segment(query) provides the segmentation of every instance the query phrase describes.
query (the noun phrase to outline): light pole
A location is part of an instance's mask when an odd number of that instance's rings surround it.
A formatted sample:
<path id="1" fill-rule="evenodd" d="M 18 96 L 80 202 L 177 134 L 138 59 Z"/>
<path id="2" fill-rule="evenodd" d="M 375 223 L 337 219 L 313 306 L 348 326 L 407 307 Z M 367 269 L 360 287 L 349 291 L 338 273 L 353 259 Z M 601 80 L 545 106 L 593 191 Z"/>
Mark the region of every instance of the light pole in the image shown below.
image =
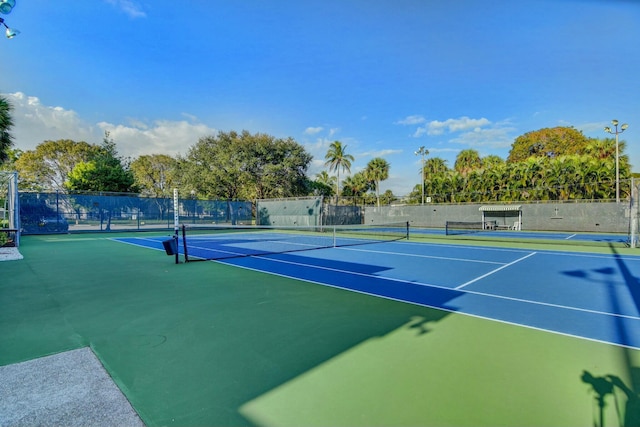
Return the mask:
<path id="1" fill-rule="evenodd" d="M 16 0 L 0 0 L 0 13 L 5 14 L 9 14 L 12 10 L 15 5 Z M 0 24 L 6 28 L 6 37 L 10 39 L 13 38 L 21 32 L 15 29 L 12 29 L 6 24 L 4 19 L 0 17 Z"/>
<path id="2" fill-rule="evenodd" d="M 620 203 L 619 182 L 619 144 L 618 135 L 624 132 L 628 128 L 628 124 L 622 124 L 619 131 L 618 128 L 619 121 L 615 119 L 612 120 L 613 130 L 608 126 L 604 128 L 605 132 L 615 135 L 616 151 L 615 166 L 616 164 L 616 203 Z"/>
<path id="3" fill-rule="evenodd" d="M 424 205 L 425 199 L 425 178 L 424 174 L 425 164 L 425 156 L 429 154 L 429 151 L 423 146 L 422 146 L 413 154 L 421 156 L 421 173 L 422 195 L 422 200 L 421 204 Z"/>

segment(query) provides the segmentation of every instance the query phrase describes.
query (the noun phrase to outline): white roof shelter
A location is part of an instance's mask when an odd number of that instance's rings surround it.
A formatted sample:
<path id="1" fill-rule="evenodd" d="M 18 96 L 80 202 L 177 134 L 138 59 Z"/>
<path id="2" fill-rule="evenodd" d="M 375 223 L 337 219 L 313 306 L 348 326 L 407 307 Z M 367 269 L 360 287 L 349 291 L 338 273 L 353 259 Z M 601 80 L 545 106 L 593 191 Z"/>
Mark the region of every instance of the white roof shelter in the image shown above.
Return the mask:
<path id="1" fill-rule="evenodd" d="M 522 220 L 522 214 L 521 205 L 485 205 L 480 207 L 479 209 L 482 213 L 482 221 L 485 222 L 487 216 L 494 217 L 499 216 L 506 220 L 507 217 L 511 218 L 515 218 L 517 215 L 517 221 L 514 221 L 513 225 L 508 224 L 505 222 L 502 227 L 499 226 L 499 228 L 508 228 L 515 230 L 521 230 Z M 502 213 L 502 216 L 497 214 Z"/>

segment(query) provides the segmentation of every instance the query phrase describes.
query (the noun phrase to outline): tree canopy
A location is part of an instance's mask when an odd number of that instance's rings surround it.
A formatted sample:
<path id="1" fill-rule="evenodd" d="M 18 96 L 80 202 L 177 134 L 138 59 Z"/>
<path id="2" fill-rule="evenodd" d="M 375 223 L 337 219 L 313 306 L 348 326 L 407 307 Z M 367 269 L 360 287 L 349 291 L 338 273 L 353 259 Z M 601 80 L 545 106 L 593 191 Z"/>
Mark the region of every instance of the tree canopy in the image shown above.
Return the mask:
<path id="1" fill-rule="evenodd" d="M 279 198 L 312 195 L 352 197 L 370 203 L 394 200 L 393 194 L 388 191 L 381 195 L 380 183 L 388 178 L 390 166 L 384 158 L 373 158 L 363 170 L 345 178 L 340 193 L 340 172 L 349 172 L 354 158 L 340 141 L 332 142 L 325 156 L 326 170 L 317 174 L 314 181 L 306 176 L 312 157 L 292 138 L 281 139 L 266 134 L 230 131 L 200 138 L 184 156 L 173 157 L 160 154 L 142 155 L 132 162 L 119 156 L 114 142 L 107 132 L 101 145 L 69 140 L 45 141 L 33 150 L 23 152 L 10 149 L 4 152 L 20 175 L 20 188 L 31 190 L 67 190 L 113 192 L 141 192 L 145 195 L 160 198 L 169 196 L 171 188 L 180 188 L 181 192 L 199 198 L 250 200 L 258 198 Z M 450 169 L 444 159 L 436 157 L 427 158 L 424 165 L 425 193 L 435 202 L 473 202 L 531 200 L 606 199 L 613 197 L 615 186 L 615 140 L 611 138 L 587 138 L 575 129 L 559 127 L 543 129 L 522 135 L 515 139 L 507 161 L 495 155 L 481 156 L 475 149 L 464 149 L 458 154 L 454 167 Z M 619 141 L 621 190 L 623 197 L 629 192 L 630 165 L 624 141 Z M 422 183 L 414 187 L 409 199 L 413 204 L 421 200 Z"/>
<path id="2" fill-rule="evenodd" d="M 483 163 L 480 155 L 477 150 L 473 149 L 466 149 L 459 152 L 454 165 L 454 169 L 463 175 L 467 174 L 472 170 L 481 168 Z"/>
<path id="3" fill-rule="evenodd" d="M 0 97 L 0 163 L 2 163 L 9 159 L 9 151 L 13 144 L 13 138 L 10 132 L 13 125 L 13 119 L 11 115 L 13 108 L 10 102 L 3 97 Z"/>
<path id="4" fill-rule="evenodd" d="M 105 136 L 102 144 L 93 154 L 88 161 L 78 162 L 69 174 L 65 186 L 68 190 L 81 191 L 129 192 L 137 192 L 138 189 L 135 183 L 135 179 L 127 161 L 118 156 L 115 142 L 109 138 L 109 133 L 105 131 Z"/>
<path id="5" fill-rule="evenodd" d="M 143 155 L 134 160 L 131 164 L 131 169 L 136 183 L 142 194 L 154 197 L 168 197 L 171 193 L 172 189 L 179 186 L 178 167 L 178 162 L 175 158 L 162 154 L 154 154 L 150 155 Z"/>
<path id="6" fill-rule="evenodd" d="M 365 175 L 372 184 L 376 191 L 376 195 L 377 205 L 380 206 L 380 182 L 384 180 L 388 179 L 390 166 L 388 162 L 384 158 L 377 157 L 368 162 L 365 171 Z"/>
<path id="7" fill-rule="evenodd" d="M 306 172 L 312 158 L 294 139 L 280 139 L 264 134 L 251 134 L 246 131 L 239 133 L 232 131 L 201 138 L 198 143 L 191 147 L 185 157 L 179 159 L 182 187 L 195 191 L 198 197 L 210 198 L 241 199 L 270 198 L 299 196 L 307 193 L 307 185 Z"/>
<path id="8" fill-rule="evenodd" d="M 350 172 L 351 162 L 354 162 L 354 157 L 346 152 L 346 145 L 344 145 L 339 141 L 335 141 L 330 145 L 325 157 L 325 166 L 328 166 L 330 171 L 334 171 L 337 173 L 336 188 L 336 194 L 339 194 L 340 178 L 340 171 L 342 170 L 348 173 Z"/>
<path id="9" fill-rule="evenodd" d="M 65 188 L 64 184 L 72 170 L 80 163 L 89 161 L 98 153 L 99 147 L 83 141 L 78 142 L 71 140 L 58 140 L 56 141 L 45 141 L 37 146 L 34 150 L 29 150 L 22 153 L 15 162 L 15 168 L 19 172 L 21 188 L 38 191 L 47 190 L 60 190 Z"/>
<path id="10" fill-rule="evenodd" d="M 582 132 L 572 127 L 554 127 L 528 132 L 516 138 L 513 143 L 507 161 L 514 162 L 523 161 L 530 157 L 548 157 L 552 158 L 564 155 L 578 155 L 585 154 L 585 151 L 591 140 L 585 136 Z"/>

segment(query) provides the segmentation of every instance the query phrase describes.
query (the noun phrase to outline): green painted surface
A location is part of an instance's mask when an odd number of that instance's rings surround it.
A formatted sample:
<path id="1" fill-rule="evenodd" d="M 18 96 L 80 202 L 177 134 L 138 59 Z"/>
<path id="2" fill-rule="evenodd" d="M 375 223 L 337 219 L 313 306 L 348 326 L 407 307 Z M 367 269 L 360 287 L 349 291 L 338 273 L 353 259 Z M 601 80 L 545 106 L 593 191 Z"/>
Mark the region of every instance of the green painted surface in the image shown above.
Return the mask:
<path id="1" fill-rule="evenodd" d="M 640 390 L 634 375 L 640 367 L 640 354 L 636 351 L 401 303 L 213 263 L 173 264 L 173 259 L 160 252 L 114 242 L 97 235 L 25 236 L 20 249 L 26 259 L 0 263 L 0 365 L 4 365 L 90 345 L 147 425 L 475 425 L 545 425 L 570 426 L 599 424 L 601 414 L 605 426 L 623 426 L 626 397 L 617 387 L 615 396 L 608 392 L 606 375 L 615 375 L 633 390 Z M 593 387 L 606 392 L 600 409 Z"/>

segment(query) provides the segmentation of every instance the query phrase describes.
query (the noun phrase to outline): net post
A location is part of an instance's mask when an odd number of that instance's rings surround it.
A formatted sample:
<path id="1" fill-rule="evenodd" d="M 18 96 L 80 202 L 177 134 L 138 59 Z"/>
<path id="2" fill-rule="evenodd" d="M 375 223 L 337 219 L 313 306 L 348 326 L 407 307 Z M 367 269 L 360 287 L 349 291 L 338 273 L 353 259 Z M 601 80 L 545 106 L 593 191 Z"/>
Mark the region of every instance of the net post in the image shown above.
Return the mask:
<path id="1" fill-rule="evenodd" d="M 334 224 L 332 228 L 333 238 L 333 246 L 334 248 L 337 247 L 336 227 Z"/>
<path id="2" fill-rule="evenodd" d="M 409 221 L 407 221 L 406 224 L 406 239 L 409 240 Z"/>
<path id="3" fill-rule="evenodd" d="M 183 224 L 181 228 L 182 230 L 183 248 L 185 263 L 189 263 L 188 252 L 187 246 L 188 247 L 186 239 L 186 225 Z"/>
<path id="4" fill-rule="evenodd" d="M 636 183 L 633 177 L 631 179 L 630 211 L 629 213 L 630 217 L 630 239 L 629 244 L 631 248 L 637 248 L 638 228 L 638 188 L 636 187 Z"/>
<path id="5" fill-rule="evenodd" d="M 179 229 L 179 198 L 178 189 L 174 187 L 173 194 L 174 216 L 174 234 L 173 238 L 175 239 L 176 247 L 178 247 Z M 179 265 L 179 251 L 176 251 L 175 258 L 175 263 Z"/>

